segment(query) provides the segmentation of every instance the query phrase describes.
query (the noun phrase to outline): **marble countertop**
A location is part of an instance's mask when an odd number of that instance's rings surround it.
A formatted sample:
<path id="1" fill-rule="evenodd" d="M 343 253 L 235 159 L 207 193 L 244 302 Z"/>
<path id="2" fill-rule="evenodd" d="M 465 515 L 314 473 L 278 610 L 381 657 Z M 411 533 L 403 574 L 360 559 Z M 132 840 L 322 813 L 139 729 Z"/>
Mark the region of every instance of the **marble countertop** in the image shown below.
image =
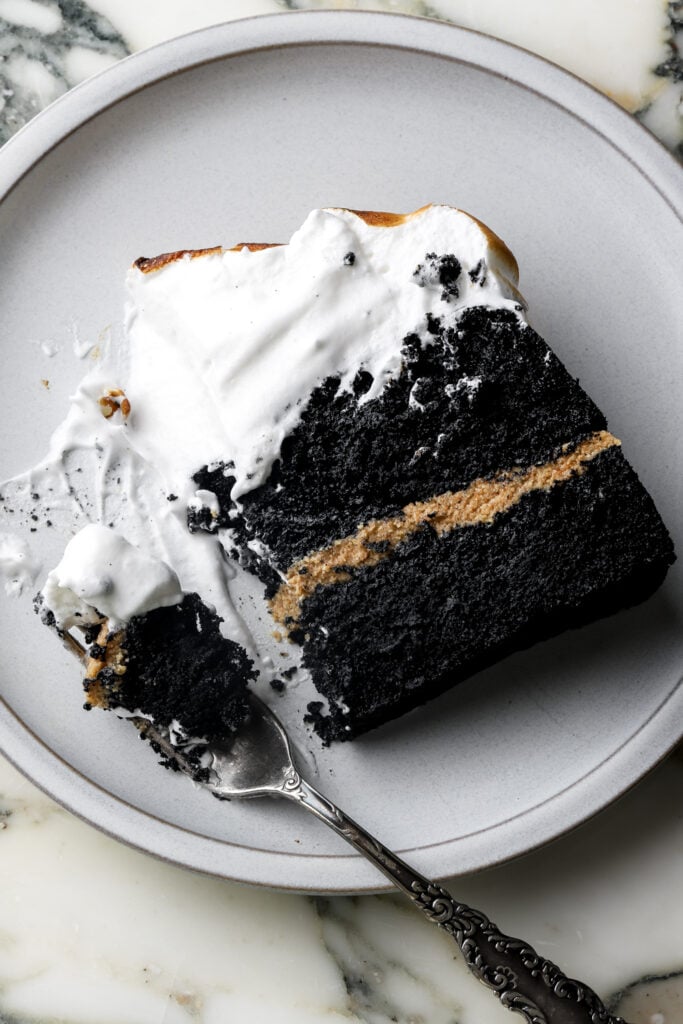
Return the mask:
<path id="1" fill-rule="evenodd" d="M 136 852 L 93 830 L 53 803 L 0 758 L 0 1024 L 333 1024 L 492 1024 L 516 1019 L 471 978 L 447 936 L 425 923 L 400 896 L 312 898 L 263 891 L 199 876 Z M 186 31 L 227 19 L 297 7 L 367 7 L 440 17 L 510 39 L 569 68 L 609 94 L 640 119 L 672 150 L 683 156 L 683 67 L 675 44 L 683 34 L 683 3 L 660 0 L 441 0 L 388 0 L 372 3 L 281 0 L 0 0 L 0 141 L 6 140 L 36 112 L 75 84 L 133 51 Z M 454 894 L 487 912 L 504 931 L 527 938 L 543 954 L 595 987 L 610 1007 L 634 1024 L 683 1024 L 683 747 L 631 792 L 572 834 L 516 862 L 449 883 Z"/>

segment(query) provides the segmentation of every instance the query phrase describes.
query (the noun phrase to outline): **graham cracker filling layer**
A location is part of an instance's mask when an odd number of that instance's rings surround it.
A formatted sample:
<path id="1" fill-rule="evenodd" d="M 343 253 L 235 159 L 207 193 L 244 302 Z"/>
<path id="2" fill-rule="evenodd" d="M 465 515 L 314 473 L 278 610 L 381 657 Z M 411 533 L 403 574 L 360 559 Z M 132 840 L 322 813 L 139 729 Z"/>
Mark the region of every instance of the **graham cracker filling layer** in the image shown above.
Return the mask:
<path id="1" fill-rule="evenodd" d="M 101 626 L 96 642 L 104 651 L 104 658 L 88 657 L 86 661 L 86 667 L 85 684 L 87 696 L 87 705 L 93 707 L 108 708 L 110 704 L 110 693 L 98 677 L 100 672 L 106 668 L 111 669 L 118 677 L 126 672 L 126 654 L 123 648 L 123 642 L 124 632 L 120 630 L 114 633 L 110 633 L 108 621 L 104 620 Z"/>
<path id="2" fill-rule="evenodd" d="M 539 490 L 546 491 L 584 472 L 586 465 L 603 451 L 620 445 L 620 441 L 606 430 L 594 433 L 569 452 L 567 444 L 559 458 L 541 465 L 525 468 L 519 467 L 500 473 L 490 479 L 477 479 L 461 491 L 441 493 L 428 500 L 409 504 L 397 516 L 360 525 L 354 535 L 339 539 L 326 548 L 315 551 L 290 567 L 283 583 L 269 603 L 271 612 L 276 622 L 289 627 L 298 623 L 302 602 L 319 587 L 348 581 L 352 576 L 352 570 L 371 568 L 392 555 L 397 546 L 415 532 L 428 525 L 440 536 L 460 527 L 491 524 L 495 518 L 515 505 L 528 493 Z"/>

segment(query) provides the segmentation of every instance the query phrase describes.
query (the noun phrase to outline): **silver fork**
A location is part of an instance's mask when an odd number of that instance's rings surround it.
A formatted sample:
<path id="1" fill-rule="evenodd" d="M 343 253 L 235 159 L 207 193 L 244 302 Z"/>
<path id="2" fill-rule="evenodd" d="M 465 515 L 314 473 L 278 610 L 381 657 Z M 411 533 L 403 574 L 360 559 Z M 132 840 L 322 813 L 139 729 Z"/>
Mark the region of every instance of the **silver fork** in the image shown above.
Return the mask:
<path id="1" fill-rule="evenodd" d="M 208 776 L 196 780 L 221 799 L 244 799 L 264 796 L 290 799 L 324 822 L 371 862 L 433 923 L 452 935 L 472 973 L 498 997 L 504 1006 L 522 1015 L 528 1024 L 626 1024 L 622 1019 L 611 1015 L 595 992 L 582 982 L 567 978 L 555 964 L 538 955 L 529 944 L 503 934 L 483 913 L 455 900 L 443 887 L 421 875 L 366 831 L 307 782 L 297 769 L 289 739 L 277 716 L 254 694 L 250 695 L 251 715 L 234 736 L 223 744 L 210 744 Z M 197 779 L 197 767 L 148 722 L 140 719 L 135 723 L 156 746 L 183 771 Z"/>
<path id="2" fill-rule="evenodd" d="M 213 742 L 207 747 L 208 765 L 203 769 L 148 720 L 134 715 L 131 720 L 146 739 L 181 771 L 222 800 L 254 798 L 264 796 L 290 799 L 317 817 L 371 861 L 430 921 L 450 934 L 457 944 L 470 971 L 498 997 L 503 1006 L 521 1015 L 528 1024 L 627 1024 L 622 1018 L 611 1015 L 596 993 L 584 983 L 567 977 L 554 963 L 540 956 L 527 942 L 505 935 L 480 911 L 459 902 L 439 884 L 426 878 L 378 841 L 303 778 L 296 766 L 291 743 L 282 723 L 260 698 L 250 693 L 250 715 L 234 735 L 221 742 Z M 60 636 L 70 653 L 83 660 L 87 653 L 82 643 L 67 631 Z"/>

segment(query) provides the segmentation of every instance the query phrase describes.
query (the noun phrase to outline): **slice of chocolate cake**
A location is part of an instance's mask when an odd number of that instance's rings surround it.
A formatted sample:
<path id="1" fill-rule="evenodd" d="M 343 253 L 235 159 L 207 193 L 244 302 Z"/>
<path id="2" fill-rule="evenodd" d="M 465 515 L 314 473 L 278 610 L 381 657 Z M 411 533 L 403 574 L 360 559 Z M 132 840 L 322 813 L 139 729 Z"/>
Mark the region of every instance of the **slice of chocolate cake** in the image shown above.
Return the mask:
<path id="1" fill-rule="evenodd" d="M 661 583 L 674 556 L 668 532 L 600 411 L 525 319 L 514 258 L 497 236 L 473 218 L 452 208 L 431 206 L 407 215 L 315 210 L 286 247 L 247 246 L 179 253 L 139 262 L 130 277 L 129 341 L 134 409 L 145 403 L 145 417 L 131 424 L 132 441 L 163 464 L 169 487 L 186 498 L 190 529 L 219 531 L 226 547 L 263 581 L 276 626 L 303 647 L 303 659 L 323 700 L 309 705 L 310 719 L 324 739 L 349 739 L 414 707 L 514 650 L 645 599 Z"/>
<path id="2" fill-rule="evenodd" d="M 247 685 L 256 675 L 243 647 L 220 634 L 220 618 L 194 594 L 184 594 L 175 573 L 162 561 L 150 558 L 112 530 L 92 524 L 77 534 L 67 546 L 61 562 L 49 575 L 37 606 L 46 624 L 62 632 L 79 626 L 84 631 L 87 642 L 84 682 L 86 708 L 101 707 L 148 720 L 175 745 L 188 748 L 225 737 L 239 726 L 248 713 Z"/>

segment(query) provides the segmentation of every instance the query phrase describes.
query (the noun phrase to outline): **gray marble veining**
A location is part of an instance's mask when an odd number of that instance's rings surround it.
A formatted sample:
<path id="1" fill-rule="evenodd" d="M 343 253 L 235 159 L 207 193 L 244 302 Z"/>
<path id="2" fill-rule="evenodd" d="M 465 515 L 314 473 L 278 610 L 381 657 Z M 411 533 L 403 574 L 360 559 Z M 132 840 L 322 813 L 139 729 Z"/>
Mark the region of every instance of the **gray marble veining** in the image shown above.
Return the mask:
<path id="1" fill-rule="evenodd" d="M 673 971 L 668 973 L 648 975 L 630 985 L 622 992 L 615 995 L 612 999 L 610 1009 L 630 1021 L 643 1021 L 649 1024 L 677 1024 L 683 1020 L 683 971 Z"/>
<path id="2" fill-rule="evenodd" d="M 683 140 L 683 78 L 680 56 L 683 0 L 653 0 L 638 4 L 626 0 L 621 6 L 607 2 L 569 5 L 535 0 L 520 0 L 504 5 L 496 0 L 483 0 L 477 6 L 462 0 L 279 0 L 292 10 L 319 10 L 335 7 L 396 11 L 448 21 L 493 34 L 529 49 L 567 68 L 595 85 L 637 116 L 670 148 L 680 153 Z"/>
<path id="3" fill-rule="evenodd" d="M 75 84 L 142 45 L 172 37 L 174 31 L 185 31 L 221 20 L 288 9 L 360 8 L 393 11 L 464 23 L 470 27 L 493 31 L 498 11 L 493 0 L 482 4 L 480 12 L 462 0 L 253 0 L 198 0 L 190 6 L 179 0 L 146 0 L 143 5 L 129 0 L 0 0 L 0 142 L 5 140 L 39 110 Z M 617 84 L 600 70 L 600 56 L 603 52 L 603 68 L 623 61 L 614 51 L 617 23 L 612 22 L 606 5 L 594 5 L 589 63 L 575 63 L 578 51 L 585 49 L 583 36 L 569 31 L 572 21 L 566 17 L 554 37 L 553 16 L 541 17 L 537 0 L 515 0 L 505 25 L 501 24 L 500 34 L 587 75 L 597 86 L 614 95 L 672 149 L 680 153 L 683 142 L 683 76 L 680 51 L 683 38 L 683 0 L 651 0 L 639 10 L 662 11 L 663 23 L 667 8 L 670 30 L 659 44 L 653 35 L 655 22 L 649 21 L 642 35 L 650 37 L 639 60 L 649 64 L 621 75 Z M 585 20 L 577 13 L 576 26 Z"/>
<path id="4" fill-rule="evenodd" d="M 637 113 L 638 118 L 673 151 L 683 160 L 683 0 L 671 0 L 668 7 L 671 30 L 667 56 L 654 69 L 654 73 L 666 82 L 666 87 Z"/>
<path id="5" fill-rule="evenodd" d="M 0 760 L 0 1024 L 354 1024 L 511 1024 L 515 1019 L 464 969 L 447 935 L 433 928 L 398 896 L 311 899 L 258 890 L 200 876 L 137 853 L 86 826 L 52 803 Z M 449 883 L 454 892 L 489 909 L 503 926 L 533 940 L 538 949 L 592 983 L 631 1024 L 679 1024 L 683 1018 L 683 814 L 680 803 L 683 757 L 662 766 L 621 802 L 572 835 L 515 863 Z"/>
<path id="6" fill-rule="evenodd" d="M 107 19 L 96 13 L 82 0 L 14 0 L 10 3 L 4 0 L 0 4 L 0 143 L 5 141 L 42 108 L 89 75 L 113 63 L 127 55 L 129 51 L 122 37 Z"/>

